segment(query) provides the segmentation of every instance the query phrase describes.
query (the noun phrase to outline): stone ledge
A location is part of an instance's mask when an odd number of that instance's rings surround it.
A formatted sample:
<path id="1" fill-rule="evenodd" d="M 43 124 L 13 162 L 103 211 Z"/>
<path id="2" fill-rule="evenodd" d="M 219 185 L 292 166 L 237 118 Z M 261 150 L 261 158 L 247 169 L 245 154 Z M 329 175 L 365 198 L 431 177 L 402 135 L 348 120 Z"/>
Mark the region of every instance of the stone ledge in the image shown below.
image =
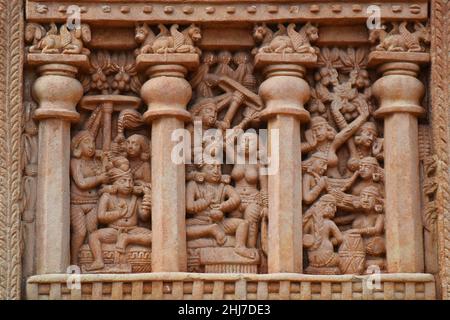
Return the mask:
<path id="1" fill-rule="evenodd" d="M 322 1 L 318 4 L 315 0 L 287 1 L 280 2 L 255 0 L 238 1 L 234 0 L 205 0 L 194 3 L 187 3 L 182 0 L 135 0 L 126 2 L 119 0 L 95 0 L 89 1 L 83 0 L 79 2 L 81 10 L 81 20 L 87 23 L 105 23 L 117 25 L 131 25 L 135 22 L 148 21 L 155 23 L 180 22 L 189 23 L 194 22 L 211 23 L 236 23 L 245 24 L 264 21 L 276 23 L 282 20 L 289 22 L 311 21 L 329 23 L 340 21 L 365 23 L 367 19 L 367 7 L 372 4 L 369 0 L 350 1 L 345 3 L 333 1 Z M 381 15 L 384 20 L 426 20 L 428 16 L 428 5 L 426 0 L 399 0 L 395 1 L 396 10 L 390 0 L 380 0 L 376 2 L 381 6 Z M 26 19 L 31 22 L 62 22 L 66 20 L 66 12 L 69 5 L 74 4 L 69 1 L 39 0 L 28 0 L 26 7 Z"/>
<path id="2" fill-rule="evenodd" d="M 431 60 L 431 57 L 429 53 L 421 52 L 400 52 L 378 51 L 373 51 L 369 54 L 368 63 L 368 67 L 374 67 L 384 63 L 394 62 L 407 63 L 414 63 L 420 65 L 428 64 Z"/>
<path id="3" fill-rule="evenodd" d="M 74 275 L 59 274 L 39 275 L 28 278 L 27 285 L 27 299 L 31 300 L 50 299 L 59 300 L 82 299 L 104 300 L 117 299 L 155 300 L 212 299 L 216 300 L 227 299 L 246 300 L 265 299 L 317 300 L 321 299 L 332 300 L 407 300 L 436 299 L 435 281 L 432 274 L 380 274 L 381 289 L 367 290 L 365 283 L 373 283 L 373 275 L 360 276 L 348 275 L 259 274 L 211 274 L 189 273 L 142 273 L 140 274 L 83 274 L 78 277 L 81 284 L 81 290 L 69 290 L 66 285 L 68 278 L 72 277 L 69 283 L 74 283 Z"/>
<path id="4" fill-rule="evenodd" d="M 28 53 L 26 56 L 26 61 L 27 65 L 37 67 L 44 65 L 55 64 L 60 64 L 69 65 L 78 68 L 83 71 L 88 71 L 90 67 L 90 64 L 88 56 L 80 54 L 56 54 L 34 53 Z"/>

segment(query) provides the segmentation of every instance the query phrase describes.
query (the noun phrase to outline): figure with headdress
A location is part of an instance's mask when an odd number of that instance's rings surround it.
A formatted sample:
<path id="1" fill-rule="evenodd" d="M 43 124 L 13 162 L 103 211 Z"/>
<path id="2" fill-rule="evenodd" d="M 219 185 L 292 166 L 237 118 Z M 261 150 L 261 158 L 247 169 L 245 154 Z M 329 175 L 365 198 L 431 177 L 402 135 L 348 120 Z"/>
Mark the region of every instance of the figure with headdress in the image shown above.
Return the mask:
<path id="1" fill-rule="evenodd" d="M 385 221 L 383 212 L 384 208 L 384 202 L 382 194 L 377 186 L 371 185 L 363 189 L 358 197 L 354 197 L 353 210 L 354 213 L 347 215 L 335 218 L 336 225 L 342 225 L 351 224 L 351 228 L 345 232 L 344 238 L 344 242 L 351 237 L 360 236 L 362 239 L 365 255 L 365 269 L 371 265 L 378 265 L 381 269 L 385 268 L 385 257 L 386 251 L 384 235 Z"/>
<path id="2" fill-rule="evenodd" d="M 146 183 L 151 183 L 151 169 L 149 159 L 150 161 L 150 146 L 149 139 L 143 135 L 139 134 L 134 134 L 127 138 L 126 143 L 127 153 L 127 157 L 130 162 L 130 168 L 132 172 L 134 181 L 136 185 L 142 185 Z"/>
<path id="3" fill-rule="evenodd" d="M 190 217 L 186 220 L 187 230 L 187 239 L 192 240 L 204 238 L 214 238 L 218 246 L 223 246 L 227 240 L 227 236 L 235 236 L 235 252 L 239 255 L 243 257 L 252 259 L 256 257 L 255 251 L 247 248 L 247 244 L 249 225 L 247 221 L 241 218 L 232 217 L 228 217 L 227 214 L 232 212 L 238 208 L 241 201 L 239 195 L 231 185 L 223 182 L 220 164 L 212 163 L 205 163 L 200 165 L 204 178 L 204 182 L 189 181 L 186 190 L 186 209 L 187 213 Z"/>
<path id="4" fill-rule="evenodd" d="M 308 262 L 308 266 L 305 273 L 316 274 L 339 274 L 339 257 L 334 248 L 338 245 L 342 243 L 343 239 L 342 233 L 333 221 L 334 216 L 336 212 L 336 201 L 332 195 L 324 195 L 307 210 L 303 218 L 303 247 L 307 250 Z"/>
<path id="5" fill-rule="evenodd" d="M 359 116 L 344 128 L 338 132 L 331 126 L 325 118 L 318 116 L 313 117 L 310 122 L 310 128 L 305 133 L 306 142 L 301 144 L 301 150 L 302 154 L 311 153 L 316 151 L 320 151 L 327 154 L 328 162 L 328 169 L 336 168 L 338 164 L 338 159 L 337 152 L 340 147 L 351 138 L 351 137 L 367 119 L 369 115 L 369 110 L 366 108 L 358 107 Z"/>
<path id="6" fill-rule="evenodd" d="M 151 213 L 151 195 L 144 193 L 143 199 L 134 193 L 134 183 L 133 176 L 126 158 L 120 157 L 111 161 L 112 166 L 108 170 L 108 174 L 112 183 L 111 189 L 101 195 L 98 205 L 98 222 L 107 226 L 97 230 L 89 235 L 89 244 L 94 260 L 92 264 L 85 270 L 92 271 L 104 268 L 104 264 L 102 252 L 102 243 L 115 243 L 116 252 L 124 254 L 128 245 L 135 244 L 150 247 L 152 234 L 150 230 L 139 226 L 138 221 L 149 221 Z"/>
<path id="7" fill-rule="evenodd" d="M 119 114 L 118 121 L 118 133 L 112 144 L 111 152 L 115 157 L 120 156 L 126 157 L 129 162 L 130 168 L 133 175 L 134 183 L 140 189 L 145 186 L 149 186 L 151 182 L 151 167 L 150 163 L 151 153 L 150 141 L 147 137 L 141 134 L 132 134 L 126 139 L 124 129 L 131 128 L 135 129 L 143 125 L 142 116 L 137 110 L 125 109 Z"/>
<path id="8" fill-rule="evenodd" d="M 359 168 L 357 172 L 358 178 L 355 183 L 351 189 L 353 195 L 359 196 L 364 188 L 371 186 L 375 186 L 382 192 L 384 192 L 384 170 L 380 166 L 376 158 L 372 157 L 365 157 L 360 160 Z"/>
<path id="9" fill-rule="evenodd" d="M 233 57 L 231 53 L 225 50 L 218 53 L 217 58 L 217 65 L 215 70 L 214 73 L 215 74 L 219 76 L 226 76 L 233 79 L 234 71 L 230 65 L 231 62 Z"/>
<path id="10" fill-rule="evenodd" d="M 256 93 L 257 87 L 257 81 L 254 75 L 254 67 L 250 53 L 244 51 L 240 51 L 235 53 L 233 57 L 233 62 L 237 65 L 233 78 L 238 82 L 251 91 Z"/>
<path id="11" fill-rule="evenodd" d="M 352 171 L 358 170 L 361 159 L 365 157 L 374 157 L 378 160 L 383 160 L 383 139 L 379 138 L 379 133 L 376 123 L 371 121 L 368 121 L 363 124 L 356 132 L 354 137 L 353 137 L 355 148 L 352 152 L 351 157 L 348 162 L 347 167 Z"/>
<path id="12" fill-rule="evenodd" d="M 315 153 L 309 158 L 302 163 L 303 175 L 302 181 L 303 187 L 303 201 L 307 204 L 311 204 L 319 197 L 322 192 L 326 191 L 328 179 L 325 175 L 327 170 L 328 160 L 327 154 L 319 151 Z"/>
<path id="13" fill-rule="evenodd" d="M 237 157 L 238 161 L 235 163 L 231 172 L 231 178 L 234 182 L 236 192 L 238 193 L 241 200 L 240 205 L 233 216 L 244 218 L 249 224 L 249 231 L 247 244 L 249 248 L 256 248 L 260 222 L 267 213 L 268 209 L 268 180 L 267 175 L 262 174 L 261 171 L 263 165 L 258 158 L 258 145 L 256 139 L 246 138 L 238 139 Z"/>
<path id="14" fill-rule="evenodd" d="M 217 60 L 216 55 L 212 52 L 204 52 L 202 55 L 202 63 L 193 74 L 191 80 L 190 78 L 190 83 L 195 93 L 196 99 L 209 98 L 214 96 L 211 83 L 208 81 L 207 77 L 210 72 L 212 67 L 216 64 Z"/>
<path id="15" fill-rule="evenodd" d="M 108 181 L 108 174 L 103 170 L 101 162 L 97 159 L 98 152 L 95 145 L 95 139 L 98 131 L 101 115 L 100 109 L 96 108 L 86 123 L 86 128 L 77 133 L 72 139 L 71 144 L 71 148 L 72 156 L 70 166 L 71 178 L 71 209 L 70 213 L 71 221 L 71 257 L 73 265 L 78 263 L 78 253 L 86 238 L 87 234 L 91 233 L 97 229 L 97 203 L 99 198 L 98 187 L 102 184 Z"/>

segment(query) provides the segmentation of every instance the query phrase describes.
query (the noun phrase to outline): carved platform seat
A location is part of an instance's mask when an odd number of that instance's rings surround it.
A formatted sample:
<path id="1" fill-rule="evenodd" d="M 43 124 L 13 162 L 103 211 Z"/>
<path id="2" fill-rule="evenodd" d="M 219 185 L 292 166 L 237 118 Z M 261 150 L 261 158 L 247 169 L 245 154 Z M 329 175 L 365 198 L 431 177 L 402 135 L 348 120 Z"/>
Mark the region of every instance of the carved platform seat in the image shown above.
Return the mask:
<path id="1" fill-rule="evenodd" d="M 90 271 L 86 272 L 85 268 L 90 265 L 93 261 L 92 253 L 88 245 L 83 245 L 79 254 L 79 262 L 83 273 L 106 273 L 104 272 L 115 273 L 144 273 L 151 272 L 151 249 L 140 245 L 129 245 L 126 250 L 126 253 L 122 255 L 118 253 L 115 247 L 115 244 L 103 244 L 102 249 L 105 268 L 94 272 Z"/>
<path id="2" fill-rule="evenodd" d="M 206 238 L 188 241 L 188 271 L 193 272 L 218 273 L 258 273 L 258 265 L 260 264 L 261 254 L 259 249 L 249 249 L 254 250 L 255 258 L 253 259 L 243 257 L 235 252 L 235 238 L 231 236 L 227 236 L 226 243 L 222 246 L 218 246 L 215 240 Z"/>

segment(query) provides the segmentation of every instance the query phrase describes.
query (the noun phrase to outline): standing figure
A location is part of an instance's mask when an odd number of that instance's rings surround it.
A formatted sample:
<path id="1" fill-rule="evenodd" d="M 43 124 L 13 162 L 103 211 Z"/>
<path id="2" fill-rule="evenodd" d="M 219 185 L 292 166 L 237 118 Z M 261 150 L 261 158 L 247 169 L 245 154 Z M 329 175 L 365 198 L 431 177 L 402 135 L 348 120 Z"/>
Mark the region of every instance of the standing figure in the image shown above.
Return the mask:
<path id="1" fill-rule="evenodd" d="M 327 121 L 327 120 L 320 116 L 312 117 L 310 125 L 310 129 L 305 132 L 306 142 L 302 143 L 301 149 L 302 153 L 308 153 L 314 151 L 321 151 L 327 154 L 329 168 L 333 168 L 337 166 L 338 162 L 337 150 L 345 143 L 366 120 L 369 115 L 369 111 L 363 108 L 359 108 L 359 116 L 354 120 L 345 128 L 338 133 L 336 131 Z"/>
<path id="2" fill-rule="evenodd" d="M 139 134 L 134 134 L 127 138 L 126 143 L 127 158 L 128 158 L 130 165 L 130 169 L 133 175 L 134 183 L 139 186 L 141 186 L 146 183 L 151 183 L 151 176 L 150 155 L 151 157 L 150 148 L 150 144 L 148 138 L 143 135 Z"/>
<path id="3" fill-rule="evenodd" d="M 351 171 L 355 171 L 359 169 L 359 165 L 362 158 L 367 157 L 374 157 L 378 160 L 383 160 L 383 139 L 379 138 L 378 128 L 374 122 L 369 121 L 366 122 L 357 130 L 353 139 L 354 141 L 355 149 L 352 153 L 351 157 L 348 162 L 347 166 Z"/>
<path id="4" fill-rule="evenodd" d="M 336 212 L 336 201 L 332 195 L 324 195 L 312 206 L 307 210 L 303 219 L 303 246 L 307 249 L 308 259 L 308 266 L 305 273 L 318 274 L 339 274 L 339 255 L 335 252 L 334 247 L 342 243 L 343 239 L 341 232 L 333 221 L 334 216 Z"/>
<path id="5" fill-rule="evenodd" d="M 220 51 L 217 57 L 217 65 L 215 70 L 214 73 L 215 74 L 219 76 L 226 76 L 233 79 L 234 71 L 231 67 L 230 64 L 232 60 L 232 54 L 228 51 Z"/>
<path id="6" fill-rule="evenodd" d="M 72 179 L 71 186 L 71 210 L 70 214 L 71 218 L 71 256 L 72 264 L 78 264 L 78 253 L 86 238 L 86 234 L 94 232 L 97 228 L 97 204 L 99 197 L 97 187 L 108 181 L 108 175 L 102 171 L 101 162 L 96 159 L 96 153 L 94 135 L 88 130 L 82 130 L 73 137 L 71 145 L 72 157 L 70 165 L 70 170 Z"/>
<path id="7" fill-rule="evenodd" d="M 251 91 L 256 92 L 257 86 L 257 82 L 256 78 L 253 73 L 254 68 L 253 64 L 251 60 L 251 55 L 247 52 L 241 51 L 234 54 L 233 59 L 234 63 L 238 66 L 234 72 L 234 76 L 233 78 L 245 87 Z"/>
<path id="8" fill-rule="evenodd" d="M 307 160 L 303 161 L 302 166 L 304 172 L 302 180 L 303 190 L 303 201 L 307 204 L 312 204 L 320 195 L 324 191 L 326 191 L 327 183 L 327 177 L 323 175 L 325 175 L 327 170 L 328 158 L 326 153 L 320 151 L 315 153 Z"/>
<path id="9" fill-rule="evenodd" d="M 255 248 L 257 241 L 260 221 L 264 215 L 264 210 L 268 211 L 268 181 L 267 176 L 261 174 L 261 168 L 262 164 L 258 162 L 254 164 L 250 163 L 250 159 L 254 156 L 256 159 L 257 147 L 257 143 L 251 143 L 248 138 L 244 140 L 245 145 L 244 148 L 238 148 L 238 153 L 244 153 L 241 156 L 244 163 L 237 162 L 234 166 L 231 173 L 231 177 L 235 183 L 235 189 L 240 196 L 241 202 L 238 210 L 238 217 L 243 217 L 249 224 L 249 231 L 247 244 L 249 248 Z"/>
<path id="10" fill-rule="evenodd" d="M 249 224 L 245 219 L 230 217 L 226 217 L 226 214 L 232 212 L 237 209 L 240 204 L 240 199 L 239 195 L 232 186 L 221 182 L 222 178 L 220 164 L 204 164 L 200 166 L 204 177 L 204 182 L 189 181 L 186 190 L 186 208 L 187 214 L 192 216 L 186 220 L 187 230 L 187 239 L 191 240 L 203 238 L 214 238 L 219 246 L 223 246 L 227 240 L 226 235 L 235 236 L 236 240 L 235 248 L 235 252 L 243 257 L 254 259 L 255 255 L 254 251 L 248 249 L 246 245 L 248 234 Z"/>
<path id="11" fill-rule="evenodd" d="M 151 208 L 150 194 L 144 194 L 143 200 L 133 193 L 134 183 L 132 173 L 123 158 L 120 162 L 120 167 L 114 167 L 109 169 L 108 173 L 113 184 L 109 191 L 102 194 L 99 201 L 98 208 L 98 222 L 108 227 L 99 229 L 89 235 L 89 245 L 95 261 L 85 270 L 92 271 L 104 268 L 104 264 L 102 250 L 102 243 L 116 243 L 116 252 L 124 253 L 128 245 L 135 244 L 150 247 L 152 234 L 149 229 L 138 226 L 139 219 L 146 221 L 150 220 Z"/>
<path id="12" fill-rule="evenodd" d="M 194 73 L 190 81 L 190 83 L 195 92 L 196 99 L 207 98 L 213 97 L 213 93 L 211 84 L 207 81 L 207 75 L 210 74 L 212 66 L 216 65 L 217 59 L 213 52 L 206 52 L 202 54 L 202 62 L 198 69 Z"/>

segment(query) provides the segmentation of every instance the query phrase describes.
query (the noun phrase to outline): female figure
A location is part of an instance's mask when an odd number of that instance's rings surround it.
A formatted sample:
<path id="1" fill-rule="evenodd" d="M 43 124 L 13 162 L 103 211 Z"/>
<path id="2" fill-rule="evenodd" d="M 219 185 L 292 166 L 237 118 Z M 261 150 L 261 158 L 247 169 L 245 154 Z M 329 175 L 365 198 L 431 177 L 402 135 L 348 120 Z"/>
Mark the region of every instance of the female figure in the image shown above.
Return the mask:
<path id="1" fill-rule="evenodd" d="M 303 161 L 302 166 L 304 174 L 302 179 L 303 189 L 303 201 L 307 204 L 312 204 L 327 187 L 327 177 L 323 175 L 326 173 L 327 169 L 328 159 L 327 155 L 323 152 L 316 152 L 307 160 Z"/>
<path id="2" fill-rule="evenodd" d="M 374 186 L 378 187 L 380 191 L 383 191 L 382 184 L 384 181 L 384 174 L 383 170 L 379 165 L 377 159 L 373 157 L 366 157 L 362 159 L 361 158 L 358 173 L 359 178 L 360 178 L 352 188 L 352 194 L 358 196 L 360 195 L 363 189 L 370 186 Z"/>
<path id="3" fill-rule="evenodd" d="M 235 189 L 241 198 L 241 203 L 236 214 L 243 217 L 249 224 L 249 231 L 247 244 L 249 248 L 255 248 L 258 238 L 259 224 L 264 214 L 264 210 L 268 210 L 268 183 L 267 176 L 261 174 L 261 169 L 263 165 L 258 161 L 253 161 L 256 163 L 251 163 L 252 158 L 257 160 L 257 154 L 258 150 L 256 141 L 251 141 L 251 139 L 242 139 L 241 147 L 238 150 L 238 161 L 234 166 L 231 173 L 231 177 L 235 183 Z"/>
<path id="4" fill-rule="evenodd" d="M 334 250 L 335 246 L 343 242 L 343 236 L 333 220 L 336 210 L 336 201 L 332 195 L 324 195 L 310 208 L 307 210 L 303 219 L 303 245 L 307 250 L 309 266 L 306 270 L 307 273 L 317 274 L 338 274 L 339 256 Z"/>
<path id="5" fill-rule="evenodd" d="M 354 138 L 354 149 L 350 158 L 347 165 L 350 170 L 354 171 L 358 170 L 361 159 L 365 157 L 374 157 L 378 160 L 383 160 L 383 139 L 378 138 L 379 136 L 377 127 L 375 123 L 370 121 L 364 123 L 356 132 Z"/>
<path id="6" fill-rule="evenodd" d="M 135 184 L 139 186 L 145 183 L 151 183 L 151 177 L 150 154 L 150 145 L 147 137 L 139 134 L 134 134 L 127 138 L 126 145 L 127 157 L 129 161 L 131 170 Z"/>
<path id="7" fill-rule="evenodd" d="M 359 116 L 337 134 L 335 130 L 327 121 L 327 120 L 320 116 L 312 117 L 310 125 L 310 129 L 305 132 L 306 142 L 301 144 L 301 153 L 308 153 L 314 151 L 320 151 L 327 154 L 328 164 L 329 169 L 337 166 L 338 162 L 337 151 L 355 132 L 366 120 L 369 115 L 369 112 L 367 108 L 358 107 Z"/>
<path id="8" fill-rule="evenodd" d="M 85 240 L 87 234 L 97 230 L 97 204 L 99 197 L 97 187 L 108 181 L 108 175 L 102 171 L 101 162 L 96 159 L 96 154 L 94 138 L 93 134 L 88 130 L 84 130 L 73 136 L 71 148 L 73 157 L 71 158 L 70 168 L 72 180 L 71 185 L 71 236 L 71 254 L 72 264 L 77 264 L 79 251 Z"/>

